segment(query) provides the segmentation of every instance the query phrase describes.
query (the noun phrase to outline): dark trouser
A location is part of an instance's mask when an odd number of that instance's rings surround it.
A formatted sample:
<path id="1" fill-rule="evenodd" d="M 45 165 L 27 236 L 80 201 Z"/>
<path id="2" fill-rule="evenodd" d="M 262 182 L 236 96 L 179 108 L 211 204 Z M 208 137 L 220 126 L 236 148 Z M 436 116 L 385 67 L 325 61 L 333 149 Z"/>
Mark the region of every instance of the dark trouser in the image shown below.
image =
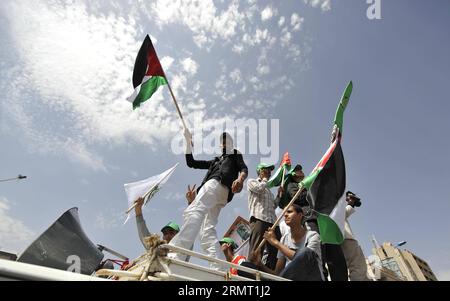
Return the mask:
<path id="1" fill-rule="evenodd" d="M 255 251 L 258 246 L 263 239 L 264 233 L 274 224 L 265 222 L 256 218 L 252 216 L 250 219 L 251 232 L 249 240 L 249 250 L 248 259 L 250 256 L 252 251 Z M 265 247 L 268 253 L 267 260 L 265 264 L 270 269 L 274 270 L 276 265 L 278 249 L 266 242 Z M 281 238 L 281 233 L 279 227 L 275 227 L 275 234 L 278 240 L 282 239 Z"/>
<path id="2" fill-rule="evenodd" d="M 294 257 L 292 261 L 280 272 L 279 276 L 288 279 L 295 281 L 323 281 L 322 275 L 319 266 L 318 255 L 312 250 L 308 248 L 304 248 L 297 252 Z M 247 267 L 257 270 L 262 270 L 252 262 L 246 261 L 240 265 Z M 255 276 L 249 273 L 241 271 L 238 271 L 238 275 L 252 279 L 255 279 Z"/>
<path id="3" fill-rule="evenodd" d="M 312 250 L 308 248 L 303 248 L 302 250 L 298 251 L 295 255 L 293 259 L 282 271 L 279 276 L 288 279 L 296 281 L 322 281 L 322 277 L 321 272 L 319 266 L 318 255 Z"/>
<path id="4" fill-rule="evenodd" d="M 241 267 L 242 266 L 254 269 L 255 270 L 261 270 L 258 266 L 253 263 L 248 261 L 245 261 L 241 263 Z M 244 277 L 256 280 L 256 278 L 254 274 L 249 273 L 239 270 L 238 271 L 238 275 Z"/>
<path id="5" fill-rule="evenodd" d="M 323 263 L 328 265 L 328 271 L 330 275 L 331 281 L 348 281 L 348 273 L 346 261 L 342 250 L 340 245 L 328 244 L 322 244 L 322 251 Z"/>

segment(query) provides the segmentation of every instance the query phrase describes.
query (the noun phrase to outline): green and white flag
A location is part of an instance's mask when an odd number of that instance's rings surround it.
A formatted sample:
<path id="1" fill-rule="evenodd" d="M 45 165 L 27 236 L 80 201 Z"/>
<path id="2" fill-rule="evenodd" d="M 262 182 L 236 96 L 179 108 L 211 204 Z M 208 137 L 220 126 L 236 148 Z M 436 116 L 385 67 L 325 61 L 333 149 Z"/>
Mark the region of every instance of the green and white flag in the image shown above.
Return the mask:
<path id="1" fill-rule="evenodd" d="M 283 156 L 280 166 L 273 174 L 270 178 L 267 183 L 267 188 L 272 188 L 277 186 L 284 185 L 284 183 L 280 183 L 284 180 L 283 177 L 291 167 L 291 160 L 288 152 L 286 152 Z"/>
<path id="2" fill-rule="evenodd" d="M 132 207 L 135 201 L 140 197 L 144 197 L 144 207 L 150 199 L 156 194 L 167 181 L 170 177 L 174 171 L 178 164 L 178 163 L 171 168 L 158 175 L 140 181 L 124 184 L 124 188 L 127 196 L 128 202 L 128 208 Z M 130 213 L 128 213 L 127 217 L 124 224 L 128 221 L 130 217 Z"/>

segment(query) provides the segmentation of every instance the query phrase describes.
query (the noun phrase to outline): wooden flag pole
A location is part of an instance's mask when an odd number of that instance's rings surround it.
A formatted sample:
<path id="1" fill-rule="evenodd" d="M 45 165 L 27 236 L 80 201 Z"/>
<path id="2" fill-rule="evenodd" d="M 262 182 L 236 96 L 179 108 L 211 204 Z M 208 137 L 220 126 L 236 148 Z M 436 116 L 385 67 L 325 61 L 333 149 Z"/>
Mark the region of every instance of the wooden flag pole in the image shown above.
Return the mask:
<path id="1" fill-rule="evenodd" d="M 148 197 L 154 188 L 159 185 L 159 183 L 157 184 L 152 186 L 152 188 L 151 188 L 146 192 L 142 198 L 145 200 L 146 197 Z M 127 209 L 126 214 L 130 213 L 131 209 L 132 211 L 134 207 L 136 207 L 137 204 L 135 200 L 134 205 Z M 166 178 L 164 177 L 160 182 L 164 180 Z"/>
<path id="2" fill-rule="evenodd" d="M 173 92 L 170 84 L 165 75 L 164 73 L 164 75 L 166 79 L 169 90 L 176 108 L 179 116 L 183 124 L 183 126 L 186 130 L 187 128 L 187 127 L 183 117 L 180 109 L 176 99 Z"/>
<path id="3" fill-rule="evenodd" d="M 297 192 L 293 197 L 289 203 L 283 210 L 283 211 L 278 217 L 276 221 L 269 230 L 274 230 L 279 224 L 282 218 L 290 206 L 292 206 L 295 201 L 300 195 L 304 188 L 302 185 Z M 262 248 L 266 241 L 266 239 L 263 239 L 255 251 L 256 253 Z"/>
<path id="4" fill-rule="evenodd" d="M 183 124 L 183 126 L 185 130 L 188 129 L 186 125 L 185 121 L 182 115 L 181 111 L 177 102 L 175 96 L 173 92 L 170 84 L 164 72 L 164 76 L 166 79 L 167 84 L 171 95 L 179 116 Z M 191 146 L 194 146 L 193 141 L 191 138 Z"/>
<path id="5" fill-rule="evenodd" d="M 299 189 L 290 202 L 284 209 L 273 225 L 269 230 L 274 230 L 281 220 L 287 210 L 294 202 L 299 196 L 302 191 L 306 189 L 304 188 L 302 184 Z M 336 130 L 335 135 L 333 135 L 335 128 L 333 128 L 333 130 L 331 144 L 337 139 L 339 139 L 339 135 L 340 133 L 339 128 L 336 128 Z M 262 247 L 266 241 L 267 240 L 263 239 L 255 251 L 258 252 Z M 322 160 L 324 158 L 322 158 L 313 170 L 313 172 L 315 171 Z"/>
<path id="6" fill-rule="evenodd" d="M 135 201 L 134 203 L 131 207 L 127 209 L 126 214 L 127 214 L 136 207 L 137 203 Z M 150 193 L 155 186 L 154 186 L 142 197 L 145 201 L 145 199 Z"/>

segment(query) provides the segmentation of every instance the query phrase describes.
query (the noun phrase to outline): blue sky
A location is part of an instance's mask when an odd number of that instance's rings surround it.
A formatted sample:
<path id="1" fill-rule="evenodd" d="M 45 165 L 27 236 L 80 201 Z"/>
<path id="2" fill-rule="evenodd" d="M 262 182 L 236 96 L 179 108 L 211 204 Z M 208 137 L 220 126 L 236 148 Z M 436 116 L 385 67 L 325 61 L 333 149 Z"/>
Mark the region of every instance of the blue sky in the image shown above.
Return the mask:
<path id="1" fill-rule="evenodd" d="M 177 162 L 181 163 L 167 184 L 143 211 L 150 228 L 156 232 L 170 219 L 180 223 L 187 184 L 200 183 L 204 173 L 186 168 L 183 155 L 171 152 L 171 140 L 180 134 L 180 123 L 166 87 L 140 109 L 133 111 L 126 99 L 132 92 L 131 78 L 134 59 L 145 35 L 150 34 L 183 113 L 189 121 L 199 117 L 205 127 L 240 118 L 255 119 L 280 119 L 279 153 L 287 151 L 310 172 L 328 145 L 332 119 L 338 101 L 347 82 L 353 79 L 354 89 L 345 117 L 343 147 L 347 171 L 347 188 L 361 195 L 363 205 L 352 218 L 351 225 L 366 254 L 370 254 L 372 233 L 381 241 L 409 241 L 405 247 L 429 262 L 439 279 L 450 279 L 450 244 L 448 240 L 450 203 L 447 188 L 450 183 L 448 128 L 448 86 L 450 77 L 449 2 L 436 0 L 431 4 L 416 0 L 381 1 L 381 20 L 368 20 L 365 1 L 219 1 L 169 1 L 159 0 L 136 4 L 132 1 L 101 1 L 94 4 L 83 1 L 51 1 L 31 4 L 27 1 L 2 1 L 0 5 L 0 136 L 2 141 L 0 178 L 10 178 L 20 173 L 29 176 L 25 181 L 0 183 L 0 249 L 19 253 L 67 209 L 78 206 L 82 226 L 91 239 L 132 257 L 138 256 L 143 250 L 132 221 L 122 227 L 127 202 L 123 184 L 158 174 Z M 218 224 L 218 233 L 224 233 L 237 215 L 248 217 L 245 191 L 223 209 Z M 253 177 L 261 155 L 247 154 L 245 158 Z M 199 153 L 198 158 L 212 157 Z"/>

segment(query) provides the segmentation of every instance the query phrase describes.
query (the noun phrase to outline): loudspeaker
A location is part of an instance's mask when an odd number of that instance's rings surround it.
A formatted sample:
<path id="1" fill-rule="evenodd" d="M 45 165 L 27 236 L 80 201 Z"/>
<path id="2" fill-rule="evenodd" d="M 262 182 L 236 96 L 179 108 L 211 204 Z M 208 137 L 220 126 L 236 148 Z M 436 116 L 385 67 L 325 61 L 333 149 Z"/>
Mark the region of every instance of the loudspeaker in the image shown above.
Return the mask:
<path id="1" fill-rule="evenodd" d="M 32 264 L 63 270 L 73 271 L 88 275 L 92 274 L 98 266 L 105 255 L 91 241 L 84 232 L 80 224 L 78 213 L 78 208 L 74 207 L 67 211 L 60 217 L 42 234 L 21 254 L 17 261 Z"/>

